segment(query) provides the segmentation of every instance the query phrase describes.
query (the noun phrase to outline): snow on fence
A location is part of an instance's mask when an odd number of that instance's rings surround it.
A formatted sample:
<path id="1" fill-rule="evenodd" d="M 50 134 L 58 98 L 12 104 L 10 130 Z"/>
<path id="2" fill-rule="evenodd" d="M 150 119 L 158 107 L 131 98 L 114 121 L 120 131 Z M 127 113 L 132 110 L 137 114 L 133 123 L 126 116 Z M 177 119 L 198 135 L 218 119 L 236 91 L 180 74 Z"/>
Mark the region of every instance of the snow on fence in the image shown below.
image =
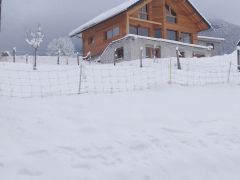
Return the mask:
<path id="1" fill-rule="evenodd" d="M 111 65 L 92 64 L 84 63 L 79 66 L 75 65 L 66 66 L 66 65 L 59 66 L 53 65 L 42 65 L 34 72 L 31 65 L 4 63 L 0 63 L 0 96 L 28 98 L 35 97 L 57 96 L 66 95 L 72 95 L 86 93 L 113 93 L 130 91 L 145 90 L 168 83 L 184 85 L 185 86 L 202 86 L 206 85 L 230 83 L 240 85 L 240 73 L 237 66 L 227 61 L 220 63 L 211 63 L 207 64 L 190 61 L 185 61 L 181 62 L 182 70 L 177 70 L 177 63 L 176 59 L 168 59 L 166 60 L 160 60 L 150 63 L 150 60 L 144 60 L 143 68 L 139 68 L 139 64 L 136 60 L 134 63 L 120 63 L 115 66 Z"/>

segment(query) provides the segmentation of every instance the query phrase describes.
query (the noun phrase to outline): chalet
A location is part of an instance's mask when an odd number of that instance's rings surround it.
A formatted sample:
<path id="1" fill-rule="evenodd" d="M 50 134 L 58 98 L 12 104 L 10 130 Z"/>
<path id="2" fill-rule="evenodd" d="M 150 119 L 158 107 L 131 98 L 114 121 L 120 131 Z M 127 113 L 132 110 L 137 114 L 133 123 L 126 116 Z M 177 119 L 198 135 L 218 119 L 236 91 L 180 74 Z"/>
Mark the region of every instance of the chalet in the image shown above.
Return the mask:
<path id="1" fill-rule="evenodd" d="M 139 59 L 140 49 L 143 50 L 145 57 L 151 58 L 153 57 L 162 58 L 176 56 L 176 47 L 178 47 L 183 57 L 189 57 L 198 56 L 198 57 L 215 55 L 214 52 L 215 43 L 219 43 L 223 39 L 215 39 L 210 37 L 206 38 L 197 36 L 199 32 L 209 29 L 211 25 L 195 7 L 189 0 L 129 0 L 112 9 L 107 11 L 72 31 L 69 35 L 71 37 L 78 37 L 82 40 L 84 56 L 85 55 L 90 52 L 93 57 L 99 57 L 101 62 L 104 63 L 112 62 L 115 56 L 119 59 L 128 60 Z"/>

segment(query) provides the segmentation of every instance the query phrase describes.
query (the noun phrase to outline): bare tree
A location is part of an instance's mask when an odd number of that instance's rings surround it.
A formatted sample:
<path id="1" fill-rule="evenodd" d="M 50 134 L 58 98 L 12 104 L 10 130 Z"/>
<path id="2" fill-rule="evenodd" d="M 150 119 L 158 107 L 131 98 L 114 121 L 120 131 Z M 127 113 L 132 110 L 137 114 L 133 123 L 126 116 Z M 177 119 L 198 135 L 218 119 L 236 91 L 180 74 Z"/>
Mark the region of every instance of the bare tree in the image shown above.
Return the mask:
<path id="1" fill-rule="evenodd" d="M 34 64 L 33 69 L 36 70 L 37 60 L 37 51 L 40 46 L 40 45 L 43 41 L 44 35 L 42 29 L 40 25 L 38 25 L 38 27 L 37 31 L 34 32 L 32 31 L 27 32 L 27 36 L 26 41 L 28 44 L 34 48 Z"/>
<path id="2" fill-rule="evenodd" d="M 54 56 L 54 55 L 58 55 L 58 54 L 60 50 L 60 55 L 66 56 L 70 56 L 74 54 L 75 47 L 70 38 L 66 37 L 60 37 L 60 38 L 52 40 L 48 45 L 48 54 Z"/>

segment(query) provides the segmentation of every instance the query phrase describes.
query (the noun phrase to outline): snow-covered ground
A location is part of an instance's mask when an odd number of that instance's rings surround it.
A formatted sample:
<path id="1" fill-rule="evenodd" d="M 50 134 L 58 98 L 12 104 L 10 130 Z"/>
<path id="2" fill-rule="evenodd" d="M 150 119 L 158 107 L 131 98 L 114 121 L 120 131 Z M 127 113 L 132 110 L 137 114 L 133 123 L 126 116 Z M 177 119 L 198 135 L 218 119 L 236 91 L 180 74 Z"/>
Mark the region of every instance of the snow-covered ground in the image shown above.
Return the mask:
<path id="1" fill-rule="evenodd" d="M 0 62 L 0 180 L 54 180 L 166 180 L 240 180 L 240 151 L 240 100 L 240 76 L 236 66 L 236 58 L 234 54 L 220 57 L 199 59 L 187 59 L 181 60 L 183 71 L 176 70 L 176 60 L 161 59 L 154 62 L 148 59 L 144 59 L 144 68 L 139 69 L 139 61 L 134 61 L 121 63 L 116 66 L 84 63 L 82 77 L 82 88 L 87 88 L 88 92 L 66 97 L 64 92 L 78 93 L 80 72 L 75 60 L 69 61 L 69 65 L 63 64 L 59 66 L 54 65 L 55 59 L 47 57 L 38 63 L 38 70 L 33 72 L 31 63 L 27 65 L 18 56 L 17 63 L 5 62 Z M 19 93 L 19 98 L 30 92 L 32 98 L 26 99 L 7 97 Z M 37 93 L 40 89 L 40 94 L 50 95 L 50 97 L 39 98 Z M 171 80 L 172 84 L 167 83 Z"/>
<path id="2" fill-rule="evenodd" d="M 98 64 L 93 61 L 90 65 L 87 61 L 82 62 L 82 68 L 77 67 L 77 58 L 68 58 L 68 59 L 61 57 L 61 65 L 56 65 L 57 61 L 57 57 L 38 57 L 38 62 L 37 71 L 32 71 L 32 57 L 29 58 L 29 63 L 25 65 L 25 57 L 16 57 L 16 63 L 11 63 L 11 58 L 6 62 L 0 62 L 0 96 L 21 97 L 39 97 L 67 95 L 86 93 L 111 93 L 142 90 L 150 89 L 157 86 L 165 85 L 168 83 L 178 84 L 186 86 L 202 86 L 218 84 L 240 84 L 240 74 L 236 65 L 236 54 L 234 54 L 217 57 L 197 59 L 198 58 L 181 59 L 182 70 L 178 70 L 176 58 L 158 59 L 143 59 L 143 68 L 140 68 L 140 60 L 122 62 L 117 64 L 115 67 L 111 64 Z"/>
<path id="3" fill-rule="evenodd" d="M 124 180 L 157 180 L 161 179 L 168 180 L 224 180 L 228 179 L 239 180 L 240 176 L 239 168 L 240 164 L 240 110 L 240 87 L 225 85 L 206 87 L 184 87 L 176 85 L 166 85 L 155 89 L 129 93 L 105 94 L 84 94 L 79 96 L 24 99 L 0 97 L 0 180 L 24 180 L 28 179 L 45 180 Z"/>

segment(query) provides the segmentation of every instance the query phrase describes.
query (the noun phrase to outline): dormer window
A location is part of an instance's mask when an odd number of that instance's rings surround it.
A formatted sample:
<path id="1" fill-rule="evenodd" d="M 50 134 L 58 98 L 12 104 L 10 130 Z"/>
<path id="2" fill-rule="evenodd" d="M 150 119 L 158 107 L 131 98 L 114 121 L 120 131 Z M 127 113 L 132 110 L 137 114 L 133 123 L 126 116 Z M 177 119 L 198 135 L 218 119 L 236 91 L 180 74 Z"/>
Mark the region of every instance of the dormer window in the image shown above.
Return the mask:
<path id="1" fill-rule="evenodd" d="M 140 9 L 138 13 L 138 18 L 141 19 L 147 20 L 148 18 L 148 8 L 146 4 L 145 6 Z"/>
<path id="2" fill-rule="evenodd" d="M 175 11 L 168 5 L 165 6 L 166 10 L 166 18 L 167 22 L 171 23 L 175 23 L 173 24 L 177 23 L 177 19 Z"/>

